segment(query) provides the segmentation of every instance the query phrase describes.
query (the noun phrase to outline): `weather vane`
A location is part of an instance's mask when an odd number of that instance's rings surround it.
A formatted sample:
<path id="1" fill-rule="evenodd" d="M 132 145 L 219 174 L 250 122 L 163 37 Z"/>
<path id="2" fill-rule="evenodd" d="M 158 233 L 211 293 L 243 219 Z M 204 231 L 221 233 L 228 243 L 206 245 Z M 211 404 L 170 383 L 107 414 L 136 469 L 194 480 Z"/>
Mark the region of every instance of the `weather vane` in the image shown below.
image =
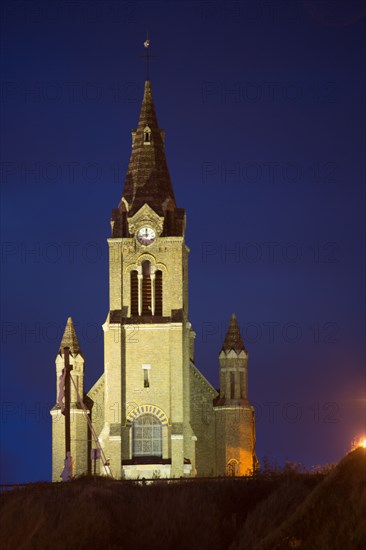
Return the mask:
<path id="1" fill-rule="evenodd" d="M 148 30 L 147 32 L 146 39 L 144 43 L 144 46 L 146 50 L 146 52 L 142 57 L 146 59 L 147 79 L 148 80 L 150 80 L 150 59 L 155 56 L 151 56 L 149 52 L 150 42 Z"/>

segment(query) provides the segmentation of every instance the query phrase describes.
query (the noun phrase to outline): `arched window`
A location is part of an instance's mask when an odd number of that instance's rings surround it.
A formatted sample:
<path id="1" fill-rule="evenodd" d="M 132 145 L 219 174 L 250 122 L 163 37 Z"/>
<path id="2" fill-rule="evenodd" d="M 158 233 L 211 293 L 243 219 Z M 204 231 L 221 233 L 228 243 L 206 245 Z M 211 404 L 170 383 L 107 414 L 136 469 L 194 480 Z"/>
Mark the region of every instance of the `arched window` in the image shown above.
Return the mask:
<path id="1" fill-rule="evenodd" d="M 150 414 L 146 414 L 137 418 L 133 423 L 132 433 L 133 439 L 133 457 L 139 457 L 162 456 L 162 427 L 160 421 L 154 416 Z"/>
<path id="2" fill-rule="evenodd" d="M 162 282 L 163 284 L 162 277 L 162 271 L 158 270 L 155 274 L 155 315 L 162 316 L 163 312 L 162 295 Z"/>
<path id="3" fill-rule="evenodd" d="M 142 273 L 143 277 L 142 282 L 142 315 L 152 315 L 151 298 L 151 279 L 150 275 L 151 271 L 151 266 L 150 262 L 146 260 L 142 262 Z"/>
<path id="4" fill-rule="evenodd" d="M 138 275 L 137 271 L 133 270 L 135 271 L 131 271 L 131 276 L 130 274 L 131 280 L 131 315 L 133 316 L 138 315 Z"/>
<path id="5" fill-rule="evenodd" d="M 144 129 L 144 144 L 150 144 L 151 142 L 151 130 L 147 125 Z"/>

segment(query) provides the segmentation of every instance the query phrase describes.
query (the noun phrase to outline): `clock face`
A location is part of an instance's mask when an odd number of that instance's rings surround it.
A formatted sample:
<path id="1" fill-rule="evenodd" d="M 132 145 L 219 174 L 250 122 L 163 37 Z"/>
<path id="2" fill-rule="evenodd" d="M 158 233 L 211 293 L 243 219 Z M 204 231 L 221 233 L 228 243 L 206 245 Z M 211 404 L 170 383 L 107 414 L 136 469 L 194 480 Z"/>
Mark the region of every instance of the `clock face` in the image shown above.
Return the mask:
<path id="1" fill-rule="evenodd" d="M 144 245 L 148 245 L 154 242 L 156 235 L 154 229 L 145 226 L 145 227 L 140 228 L 137 233 L 137 239 L 140 243 Z"/>

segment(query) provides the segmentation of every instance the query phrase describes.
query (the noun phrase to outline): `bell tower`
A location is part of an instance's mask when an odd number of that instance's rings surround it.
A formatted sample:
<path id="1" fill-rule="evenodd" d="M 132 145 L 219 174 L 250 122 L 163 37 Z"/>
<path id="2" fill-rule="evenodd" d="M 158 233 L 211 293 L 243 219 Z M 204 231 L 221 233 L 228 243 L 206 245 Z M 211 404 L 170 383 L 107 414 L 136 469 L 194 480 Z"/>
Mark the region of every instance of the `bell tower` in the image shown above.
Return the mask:
<path id="1" fill-rule="evenodd" d="M 185 242 L 185 210 L 177 207 L 165 156 L 163 130 L 159 129 L 153 101 L 151 83 L 146 80 L 138 127 L 132 131 L 132 149 L 122 197 L 118 207 L 112 211 L 111 225 L 112 235 L 108 240 L 109 260 L 110 309 L 104 326 L 105 346 L 105 423 L 100 437 L 115 476 L 134 477 L 147 477 L 157 470 L 161 476 L 191 475 L 194 452 L 194 442 L 189 420 L 189 338 L 190 326 L 188 322 L 188 248 Z"/>

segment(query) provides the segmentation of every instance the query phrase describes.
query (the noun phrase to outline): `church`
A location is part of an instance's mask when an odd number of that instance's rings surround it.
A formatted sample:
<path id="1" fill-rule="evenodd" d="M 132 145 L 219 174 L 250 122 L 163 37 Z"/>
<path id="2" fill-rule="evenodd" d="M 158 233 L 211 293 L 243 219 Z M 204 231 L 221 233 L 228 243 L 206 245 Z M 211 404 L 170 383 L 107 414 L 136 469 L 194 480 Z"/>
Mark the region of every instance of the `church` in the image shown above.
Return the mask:
<path id="1" fill-rule="evenodd" d="M 235 313 L 228 322 L 228 330 L 219 355 L 220 390 L 216 390 L 197 368 L 194 355 L 195 333 L 188 318 L 188 247 L 185 241 L 186 212 L 177 206 L 164 150 L 164 131 L 159 128 L 153 100 L 151 82 L 146 80 L 138 126 L 132 133 L 132 149 L 122 197 L 117 208 L 112 210 L 109 245 L 109 310 L 104 326 L 104 373 L 88 392 L 84 387 L 85 358 L 79 344 L 73 321 L 69 316 L 56 359 L 56 398 L 65 362 L 65 348 L 69 348 L 72 382 L 70 390 L 70 437 L 74 476 L 92 473 L 92 449 L 100 449 L 102 459 L 98 460 L 97 473 L 118 479 L 169 478 L 236 475 L 250 475 L 258 466 L 255 450 L 255 427 L 254 410 L 248 399 L 248 354 L 242 339 Z M 65 458 L 65 418 L 61 413 L 61 404 L 57 401 L 51 411 L 52 421 L 52 481 L 59 481 Z"/>

